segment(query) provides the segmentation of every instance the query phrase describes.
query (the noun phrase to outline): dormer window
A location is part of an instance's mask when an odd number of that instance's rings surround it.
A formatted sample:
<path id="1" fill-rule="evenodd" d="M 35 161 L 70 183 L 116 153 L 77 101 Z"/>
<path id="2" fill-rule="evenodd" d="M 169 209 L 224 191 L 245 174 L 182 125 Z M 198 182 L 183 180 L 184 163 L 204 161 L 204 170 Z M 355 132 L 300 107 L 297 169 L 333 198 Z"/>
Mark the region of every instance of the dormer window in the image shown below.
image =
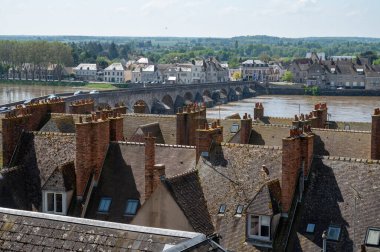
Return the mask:
<path id="1" fill-rule="evenodd" d="M 102 197 L 99 204 L 98 211 L 100 213 L 108 213 L 109 211 L 110 206 L 112 201 L 112 199 L 108 197 Z"/>
<path id="2" fill-rule="evenodd" d="M 330 240 L 334 241 L 338 241 L 340 237 L 341 229 L 339 226 L 329 226 L 327 234 L 327 239 Z"/>
<path id="3" fill-rule="evenodd" d="M 376 228 L 368 228 L 365 243 L 367 244 L 365 245 L 374 246 L 380 246 L 380 229 Z"/>
<path id="4" fill-rule="evenodd" d="M 226 204 L 221 204 L 219 208 L 218 214 L 220 215 L 224 215 L 226 210 Z"/>
<path id="5" fill-rule="evenodd" d="M 263 240 L 270 240 L 270 224 L 271 220 L 270 216 L 261 216 L 251 215 L 249 216 L 248 227 L 249 225 L 248 229 L 249 235 L 248 233 L 249 238 L 251 238 Z"/>
<path id="6" fill-rule="evenodd" d="M 50 192 L 44 192 L 43 195 L 43 212 L 51 213 L 55 214 L 59 214 L 61 215 L 66 214 L 67 209 L 66 204 L 66 193 Z"/>
<path id="7" fill-rule="evenodd" d="M 136 215 L 137 210 L 139 202 L 139 200 L 129 199 L 127 202 L 125 211 L 125 215 Z"/>

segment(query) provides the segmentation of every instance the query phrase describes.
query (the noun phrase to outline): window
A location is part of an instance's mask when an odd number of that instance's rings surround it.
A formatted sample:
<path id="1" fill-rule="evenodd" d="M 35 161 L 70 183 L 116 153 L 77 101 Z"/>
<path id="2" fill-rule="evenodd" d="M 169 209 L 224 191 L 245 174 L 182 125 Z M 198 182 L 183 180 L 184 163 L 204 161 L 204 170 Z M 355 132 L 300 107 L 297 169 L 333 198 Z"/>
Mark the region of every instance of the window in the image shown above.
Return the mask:
<path id="1" fill-rule="evenodd" d="M 237 133 L 239 129 L 239 124 L 235 123 L 233 123 L 230 130 L 231 133 Z"/>
<path id="2" fill-rule="evenodd" d="M 49 212 L 54 213 L 58 213 L 62 214 L 63 212 L 63 194 L 61 193 L 48 192 L 47 194 L 46 192 L 46 211 Z"/>
<path id="3" fill-rule="evenodd" d="M 248 226 L 249 224 L 249 237 L 252 238 L 260 239 L 265 240 L 270 240 L 270 223 L 271 219 L 270 216 L 259 216 L 251 215 L 250 214 Z"/>
<path id="4" fill-rule="evenodd" d="M 380 229 L 372 228 L 368 228 L 367 233 L 366 241 L 366 245 L 375 246 L 380 246 Z"/>
<path id="5" fill-rule="evenodd" d="M 239 216 L 240 217 L 243 211 L 244 207 L 243 205 L 238 205 L 236 209 L 236 211 L 235 216 Z"/>
<path id="6" fill-rule="evenodd" d="M 315 229 L 315 224 L 310 223 L 307 225 L 306 232 L 309 233 L 314 233 Z"/>
<path id="7" fill-rule="evenodd" d="M 218 214 L 224 215 L 223 214 L 225 213 L 226 209 L 226 205 L 225 204 L 221 204 L 219 208 Z"/>
<path id="8" fill-rule="evenodd" d="M 330 240 L 338 241 L 340 237 L 340 229 L 341 231 L 340 227 L 334 226 L 329 226 L 328 230 L 327 239 Z"/>
<path id="9" fill-rule="evenodd" d="M 109 210 L 110 205 L 112 201 L 112 199 L 107 197 L 102 197 L 99 204 L 98 211 L 99 212 L 103 213 L 107 213 Z"/>
<path id="10" fill-rule="evenodd" d="M 140 201 L 136 200 L 129 199 L 127 202 L 127 203 L 125 211 L 125 215 L 134 215 L 136 214 L 139 202 Z"/>

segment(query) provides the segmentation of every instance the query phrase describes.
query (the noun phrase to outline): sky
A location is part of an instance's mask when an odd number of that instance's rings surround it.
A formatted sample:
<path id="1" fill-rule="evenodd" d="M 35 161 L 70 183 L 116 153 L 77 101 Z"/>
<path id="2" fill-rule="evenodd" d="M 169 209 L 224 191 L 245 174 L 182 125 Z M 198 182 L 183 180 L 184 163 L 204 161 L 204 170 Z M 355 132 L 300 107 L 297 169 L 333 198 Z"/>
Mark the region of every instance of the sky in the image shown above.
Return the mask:
<path id="1" fill-rule="evenodd" d="M 0 0 L 0 35 L 79 35 L 102 36 L 164 36 L 187 37 L 227 37 L 253 35 L 267 35 L 283 37 L 310 37 L 333 36 L 380 37 L 380 0 L 186 0 L 63 0 L 59 1 L 49 0 Z"/>

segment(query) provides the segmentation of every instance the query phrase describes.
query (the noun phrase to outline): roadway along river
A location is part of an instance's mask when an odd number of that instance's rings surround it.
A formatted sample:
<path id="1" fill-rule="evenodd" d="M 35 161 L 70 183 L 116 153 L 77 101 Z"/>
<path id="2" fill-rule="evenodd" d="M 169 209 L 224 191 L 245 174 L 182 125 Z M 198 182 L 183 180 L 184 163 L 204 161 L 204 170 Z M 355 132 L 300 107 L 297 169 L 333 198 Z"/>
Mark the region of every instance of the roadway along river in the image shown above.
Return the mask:
<path id="1" fill-rule="evenodd" d="M 254 102 L 262 102 L 265 109 L 265 115 L 279 117 L 291 117 L 299 113 L 299 108 L 302 114 L 311 111 L 315 103 L 320 102 L 327 102 L 331 120 L 342 121 L 371 122 L 371 113 L 375 107 L 380 107 L 380 97 L 334 97 L 290 96 L 278 95 L 280 96 L 262 96 L 222 105 L 220 107 L 220 117 L 223 118 L 234 113 L 240 113 L 241 115 L 245 113 L 253 114 Z M 58 87 L 15 85 L 0 85 L 0 105 L 8 103 L 31 98 L 55 93 L 74 92 L 79 88 L 67 87 Z M 216 107 L 209 109 L 207 113 L 208 117 L 219 118 L 219 106 Z"/>
<path id="2" fill-rule="evenodd" d="M 380 97 L 338 97 L 328 96 L 324 97 L 306 96 L 290 96 L 280 95 L 276 96 L 261 96 L 221 105 L 213 108 L 207 110 L 207 116 L 211 118 L 219 118 L 223 118 L 234 113 L 238 113 L 242 115 L 246 113 L 253 115 L 254 102 L 259 102 L 263 103 L 265 115 L 277 117 L 294 117 L 295 114 L 304 113 L 310 112 L 313 108 L 315 103 L 320 102 L 327 102 L 328 112 L 330 115 L 330 120 L 336 121 L 357 122 L 370 122 L 374 108 L 380 107 Z"/>

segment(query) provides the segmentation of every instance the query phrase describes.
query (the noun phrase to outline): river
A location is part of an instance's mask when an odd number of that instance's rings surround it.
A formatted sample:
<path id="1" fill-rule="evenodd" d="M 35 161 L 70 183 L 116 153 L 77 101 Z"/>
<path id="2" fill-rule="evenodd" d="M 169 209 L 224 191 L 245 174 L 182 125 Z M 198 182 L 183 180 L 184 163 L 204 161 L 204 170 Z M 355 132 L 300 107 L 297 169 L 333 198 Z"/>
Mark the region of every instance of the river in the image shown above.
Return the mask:
<path id="1" fill-rule="evenodd" d="M 27 99 L 58 93 L 75 92 L 79 88 L 59 86 L 58 87 L 54 86 L 49 86 L 27 85 L 6 85 L 0 84 L 0 105 Z"/>
<path id="2" fill-rule="evenodd" d="M 324 97 L 306 96 L 300 96 L 273 95 L 269 96 L 261 96 L 221 105 L 207 110 L 207 116 L 211 118 L 219 118 L 219 114 L 223 118 L 234 113 L 245 114 L 243 113 L 253 114 L 254 102 L 262 102 L 265 110 L 265 115 L 277 117 L 292 117 L 300 112 L 307 113 L 311 111 L 315 103 L 320 102 L 327 102 L 330 120 L 336 121 L 371 122 L 371 114 L 375 107 L 380 107 L 380 97 L 360 97 L 356 96 L 348 97 L 338 97 L 328 96 Z M 67 87 L 37 86 L 19 85 L 0 85 L 0 105 L 8 103 L 56 93 L 73 92 L 79 88 Z"/>
<path id="3" fill-rule="evenodd" d="M 313 108 L 315 103 L 322 102 L 326 102 L 328 107 L 329 119 L 333 121 L 356 122 L 370 122 L 374 108 L 380 107 L 380 97 L 364 97 L 352 96 L 348 97 L 336 96 L 338 97 L 330 96 L 323 97 L 309 96 L 300 96 L 273 95 L 269 96 L 261 96 L 221 105 L 213 108 L 207 110 L 207 116 L 211 118 L 223 118 L 234 113 L 238 113 L 242 115 L 246 113 L 253 115 L 254 102 L 261 102 L 264 107 L 264 112 L 266 116 L 281 117 L 294 117 L 295 114 L 304 113 L 309 113 Z"/>

